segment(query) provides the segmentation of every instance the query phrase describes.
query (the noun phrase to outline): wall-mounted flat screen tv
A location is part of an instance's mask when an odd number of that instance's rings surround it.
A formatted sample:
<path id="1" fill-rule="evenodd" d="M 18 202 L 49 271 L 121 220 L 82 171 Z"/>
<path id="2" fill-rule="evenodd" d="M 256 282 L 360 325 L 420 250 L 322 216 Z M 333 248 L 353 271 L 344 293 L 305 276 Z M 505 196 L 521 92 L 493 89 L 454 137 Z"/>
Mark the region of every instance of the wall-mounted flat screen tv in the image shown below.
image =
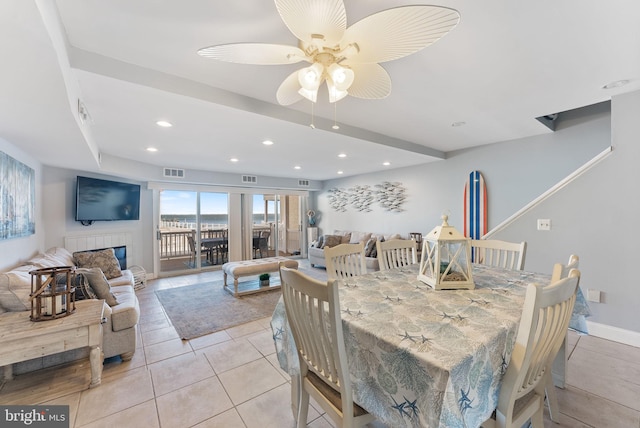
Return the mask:
<path id="1" fill-rule="evenodd" d="M 140 194 L 140 185 L 78 176 L 76 190 L 76 221 L 103 221 L 126 220 L 139 220 Z"/>

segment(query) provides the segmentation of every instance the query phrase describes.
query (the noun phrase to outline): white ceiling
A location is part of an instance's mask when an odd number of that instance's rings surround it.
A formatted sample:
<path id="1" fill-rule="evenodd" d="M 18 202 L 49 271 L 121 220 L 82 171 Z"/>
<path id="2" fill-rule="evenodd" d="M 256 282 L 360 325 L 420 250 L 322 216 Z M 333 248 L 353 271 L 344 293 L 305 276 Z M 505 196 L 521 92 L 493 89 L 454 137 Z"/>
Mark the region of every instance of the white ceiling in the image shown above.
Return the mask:
<path id="1" fill-rule="evenodd" d="M 514 2 L 507 0 L 461 1 L 445 0 L 437 3 L 460 11 L 460 24 L 439 42 L 408 57 L 383 64 L 394 82 L 390 96 L 383 100 L 365 100 L 349 97 L 333 105 L 321 98 L 314 110 L 316 129 L 311 129 L 311 103 L 303 101 L 288 107 L 278 106 L 275 95 L 281 81 L 301 64 L 274 66 L 231 64 L 200 57 L 196 50 L 221 43 L 256 42 L 296 45 L 296 40 L 281 20 L 273 2 L 261 0 L 226 2 L 210 0 L 169 1 L 145 0 L 1 0 L 0 5 L 0 135 L 48 165 L 100 172 L 96 153 L 123 158 L 160 166 L 319 180 L 335 178 L 339 169 L 348 175 L 432 162 L 455 150 L 551 132 L 534 118 L 604 101 L 618 93 L 640 89 L 640 1 L 544 0 Z M 349 25 L 374 12 L 414 2 L 403 0 L 345 0 Z M 76 105 L 79 97 L 87 108 L 91 119 L 82 127 L 77 123 Z M 622 79 L 631 80 L 625 87 L 607 90 L 601 86 Z M 161 118 L 175 124 L 166 130 L 154 125 Z M 262 146 L 263 139 L 274 140 L 274 146 Z M 144 151 L 150 145 L 159 149 L 155 154 Z M 331 130 L 335 116 L 341 129 Z M 337 153 L 344 152 L 349 156 L 339 160 Z M 453 122 L 465 122 L 464 126 L 452 127 Z"/>

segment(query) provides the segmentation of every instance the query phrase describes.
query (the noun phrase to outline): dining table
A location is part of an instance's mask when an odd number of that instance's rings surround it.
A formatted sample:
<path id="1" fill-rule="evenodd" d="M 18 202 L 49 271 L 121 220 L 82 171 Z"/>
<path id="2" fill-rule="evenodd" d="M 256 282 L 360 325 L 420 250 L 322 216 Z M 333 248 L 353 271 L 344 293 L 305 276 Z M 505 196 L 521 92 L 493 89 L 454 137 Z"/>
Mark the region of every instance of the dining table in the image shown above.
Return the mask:
<path id="1" fill-rule="evenodd" d="M 417 279 L 419 265 L 415 265 L 370 273 L 338 281 L 341 316 L 354 401 L 390 427 L 478 427 L 490 417 L 497 404 L 501 379 L 508 366 L 523 308 L 527 285 L 533 283 L 547 284 L 551 280 L 548 274 L 504 269 L 474 264 L 472 271 L 475 288 L 470 290 L 435 290 Z M 299 376 L 299 361 L 287 320 L 282 297 L 273 312 L 271 324 L 279 365 L 291 375 L 294 390 Z M 581 291 L 576 302 L 572 324 L 591 314 Z"/>
<path id="2" fill-rule="evenodd" d="M 223 236 L 218 236 L 216 237 L 202 238 L 201 241 L 202 248 L 207 252 L 207 259 L 210 263 L 214 264 L 218 264 L 218 255 L 222 255 L 222 262 L 224 262 L 224 255 L 227 251 L 228 245 L 228 238 Z"/>

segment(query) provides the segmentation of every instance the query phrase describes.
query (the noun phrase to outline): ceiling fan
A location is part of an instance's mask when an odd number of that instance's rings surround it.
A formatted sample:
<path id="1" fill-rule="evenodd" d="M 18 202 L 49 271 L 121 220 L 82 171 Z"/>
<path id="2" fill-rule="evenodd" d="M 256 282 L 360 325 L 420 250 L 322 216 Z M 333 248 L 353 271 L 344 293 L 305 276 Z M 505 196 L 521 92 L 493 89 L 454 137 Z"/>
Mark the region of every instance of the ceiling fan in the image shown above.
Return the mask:
<path id="1" fill-rule="evenodd" d="M 389 74 L 379 63 L 398 59 L 411 54 L 435 42 L 452 30 L 459 23 L 460 15 L 456 10 L 444 7 L 424 5 L 402 6 L 382 11 L 366 17 L 348 28 L 344 0 L 275 0 L 276 7 L 287 28 L 299 39 L 298 47 L 285 45 L 256 43 L 225 44 L 202 48 L 197 52 L 201 56 L 234 63 L 266 65 L 290 64 L 307 61 L 310 65 L 294 72 L 285 79 L 277 91 L 277 101 L 282 105 L 290 105 L 305 98 L 316 103 L 319 86 L 326 81 L 330 102 L 334 103 L 348 95 L 365 99 L 383 99 L 391 93 L 391 80 Z"/>

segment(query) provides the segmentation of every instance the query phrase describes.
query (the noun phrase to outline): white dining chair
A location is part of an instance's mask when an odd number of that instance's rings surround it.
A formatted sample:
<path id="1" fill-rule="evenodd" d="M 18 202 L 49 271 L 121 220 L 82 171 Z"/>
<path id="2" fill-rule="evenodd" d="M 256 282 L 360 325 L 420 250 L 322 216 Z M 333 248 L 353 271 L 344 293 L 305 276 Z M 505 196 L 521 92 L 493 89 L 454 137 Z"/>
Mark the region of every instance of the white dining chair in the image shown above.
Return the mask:
<path id="1" fill-rule="evenodd" d="M 573 253 L 569 258 L 568 263 L 564 265 L 560 263 L 555 264 L 554 267 L 551 280 L 556 281 L 560 279 L 568 277 L 568 275 L 571 269 L 578 269 L 579 265 L 579 257 Z"/>
<path id="2" fill-rule="evenodd" d="M 357 244 L 342 244 L 332 247 L 324 247 L 325 260 L 327 275 L 329 279 L 346 279 L 354 276 L 358 276 L 367 273 L 364 252 L 364 242 Z"/>
<path id="3" fill-rule="evenodd" d="M 487 240 L 482 239 L 478 240 L 471 240 L 472 260 L 473 263 L 515 270 L 523 270 L 524 266 L 526 247 L 526 242 L 515 243 L 498 240 Z"/>
<path id="4" fill-rule="evenodd" d="M 376 241 L 377 251 L 377 257 L 380 271 L 395 268 L 417 263 L 416 250 L 416 243 L 414 239 L 404 240 L 406 239 L 395 239 L 387 241 Z"/>
<path id="5" fill-rule="evenodd" d="M 545 388 L 551 381 L 551 373 L 550 366 L 565 337 L 575 302 L 580 273 L 577 269 L 572 269 L 567 277 L 543 286 L 539 284 L 530 284 L 527 288 L 523 313 L 519 326 L 515 344 L 507 370 L 502 380 L 494 419 L 490 419 L 481 425 L 486 428 L 496 427 L 503 428 L 521 428 L 530 418 L 533 428 L 544 428 L 543 419 Z"/>
<path id="6" fill-rule="evenodd" d="M 290 269 L 280 265 L 280 274 L 284 304 L 287 318 L 296 347 L 300 368 L 297 387 L 298 391 L 297 428 L 306 427 L 310 395 L 317 402 L 338 427 L 360 427 L 374 420 L 373 416 L 353 401 L 342 327 L 339 299 L 338 286 L 334 279 L 325 283 L 314 279 L 295 269 Z"/>
<path id="7" fill-rule="evenodd" d="M 559 417 L 560 411 L 555 386 L 557 384 L 564 388 L 567 365 L 567 358 L 568 328 L 564 339 L 555 358 L 552 363 L 551 370 L 552 375 L 550 384 L 546 386 L 547 403 L 551 420 L 555 422 L 559 422 Z M 567 277 L 572 269 L 578 269 L 579 265 L 579 257 L 575 254 L 570 255 L 568 263 L 564 265 L 560 263 L 555 264 L 553 269 L 551 281 L 554 282 Z"/>

